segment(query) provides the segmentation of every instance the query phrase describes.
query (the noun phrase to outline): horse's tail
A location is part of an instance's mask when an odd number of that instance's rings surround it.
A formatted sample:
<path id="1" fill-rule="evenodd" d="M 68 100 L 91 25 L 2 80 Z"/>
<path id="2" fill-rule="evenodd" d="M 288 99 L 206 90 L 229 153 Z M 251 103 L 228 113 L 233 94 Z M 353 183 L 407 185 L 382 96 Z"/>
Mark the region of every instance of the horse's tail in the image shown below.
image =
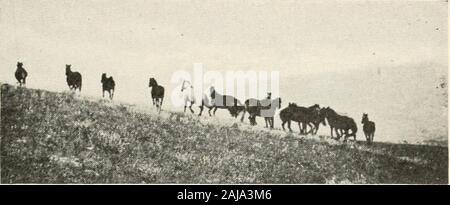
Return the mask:
<path id="1" fill-rule="evenodd" d="M 80 74 L 79 85 L 79 90 L 81 93 L 82 87 L 82 77 Z"/>
<path id="2" fill-rule="evenodd" d="M 352 134 L 356 136 L 356 134 L 358 130 L 357 126 L 354 120 L 352 119 L 351 129 L 350 127 L 351 131 L 352 129 Z"/>

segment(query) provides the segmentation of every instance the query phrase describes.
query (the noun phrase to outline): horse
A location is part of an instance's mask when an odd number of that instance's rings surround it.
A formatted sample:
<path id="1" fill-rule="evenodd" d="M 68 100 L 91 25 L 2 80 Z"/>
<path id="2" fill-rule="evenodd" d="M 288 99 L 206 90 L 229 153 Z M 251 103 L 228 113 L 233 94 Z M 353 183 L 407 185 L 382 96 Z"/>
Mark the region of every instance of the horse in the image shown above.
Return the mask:
<path id="1" fill-rule="evenodd" d="M 268 99 L 259 100 L 252 98 L 245 101 L 245 108 L 244 113 L 242 116 L 241 121 L 243 121 L 245 113 L 246 112 L 250 113 L 249 114 L 250 125 L 256 125 L 256 118 L 257 116 L 264 117 L 266 125 L 265 128 L 271 127 L 269 128 L 274 128 L 274 117 L 276 110 L 281 108 L 281 98 L 277 98 L 272 100 Z"/>
<path id="2" fill-rule="evenodd" d="M 68 85 L 71 91 L 72 89 L 74 90 L 79 89 L 80 93 L 81 92 L 82 84 L 82 77 L 80 73 L 78 72 L 72 72 L 71 69 L 71 65 L 67 64 L 66 65 L 66 80 Z"/>
<path id="3" fill-rule="evenodd" d="M 154 78 L 150 78 L 149 81 L 149 88 L 151 88 L 151 93 L 153 105 L 155 105 L 157 109 L 158 113 L 160 113 L 163 102 L 164 96 L 164 87 L 160 86 Z"/>
<path id="4" fill-rule="evenodd" d="M 294 103 L 289 103 L 287 108 L 280 111 L 280 118 L 282 121 L 282 127 L 285 131 L 285 124 L 288 123 L 288 128 L 292 133 L 291 125 L 291 121 L 298 122 L 300 134 L 317 133 L 318 126 L 314 127 L 317 123 L 321 124 L 321 122 L 325 124 L 324 119 L 324 114 L 320 114 L 320 105 L 316 104 L 309 107 L 301 107 Z M 308 125 L 311 131 L 307 132 L 307 129 Z"/>
<path id="5" fill-rule="evenodd" d="M 19 84 L 19 86 L 25 85 L 26 83 L 26 78 L 28 75 L 27 71 L 23 68 L 23 64 L 22 62 L 18 62 L 17 64 L 17 68 L 15 72 L 15 77 L 17 80 Z"/>
<path id="6" fill-rule="evenodd" d="M 231 116 L 237 118 L 240 112 L 246 111 L 245 110 L 245 106 L 236 98 L 232 96 L 219 94 L 215 89 L 214 87 L 210 87 L 210 93 L 209 97 L 211 98 L 211 104 L 208 112 L 211 115 L 210 111 L 213 110 L 213 114 L 214 116 L 218 108 L 219 109 L 226 109 L 230 112 Z M 204 103 L 202 99 L 202 101 L 202 106 Z"/>
<path id="7" fill-rule="evenodd" d="M 312 122 L 309 123 L 313 125 L 313 127 L 312 134 L 316 135 L 321 123 L 324 127 L 325 126 L 327 125 L 325 119 L 325 115 L 324 108 L 320 108 L 319 110 L 316 110 L 316 112 L 313 116 Z"/>
<path id="8" fill-rule="evenodd" d="M 363 114 L 361 122 L 363 125 L 363 129 L 366 139 L 366 140 L 370 145 L 373 141 L 374 135 L 376 128 L 375 123 L 373 121 L 369 121 L 368 114 L 364 113 Z"/>
<path id="9" fill-rule="evenodd" d="M 112 100 L 114 96 L 115 88 L 115 82 L 112 76 L 111 75 L 108 79 L 106 76 L 106 73 L 103 73 L 101 79 L 103 95 L 103 99 L 105 96 L 105 92 L 106 90 L 109 94 L 110 99 Z"/>
<path id="10" fill-rule="evenodd" d="M 348 137 L 349 137 L 353 136 L 355 141 L 356 141 L 357 126 L 355 122 L 352 118 L 345 116 L 340 115 L 335 112 L 334 110 L 329 107 L 328 107 L 324 109 L 325 116 L 330 126 L 331 136 L 333 139 L 333 130 L 334 128 L 337 136 L 336 140 L 339 140 L 341 137 L 341 135 L 344 135 L 344 142 L 346 142 Z M 353 131 L 350 135 L 349 130 Z M 341 133 L 339 134 L 338 132 L 340 129 Z"/>
<path id="11" fill-rule="evenodd" d="M 189 103 L 189 108 L 192 114 L 194 111 L 192 108 L 196 101 L 193 87 L 190 81 L 184 80 L 181 86 L 181 92 L 183 96 L 184 104 L 184 112 L 186 112 L 186 109 Z"/>

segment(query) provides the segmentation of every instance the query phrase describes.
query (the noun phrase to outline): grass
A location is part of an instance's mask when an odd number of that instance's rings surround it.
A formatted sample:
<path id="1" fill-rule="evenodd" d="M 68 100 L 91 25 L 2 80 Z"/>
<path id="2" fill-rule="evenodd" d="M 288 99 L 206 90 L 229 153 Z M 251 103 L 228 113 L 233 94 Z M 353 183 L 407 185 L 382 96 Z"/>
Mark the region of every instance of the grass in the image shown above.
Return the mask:
<path id="1" fill-rule="evenodd" d="M 158 115 L 151 111 L 140 109 L 136 106 L 101 100 L 88 99 L 69 93 L 59 93 L 16 87 L 4 84 L 1 88 L 1 183 L 195 183 L 244 183 L 321 184 L 348 183 L 365 184 L 369 183 L 408 184 L 448 184 L 448 148 L 443 146 L 379 143 L 369 146 L 362 142 L 340 143 L 323 136 L 300 137 L 296 134 L 276 130 L 270 131 L 240 123 L 222 123 L 213 118 L 205 117 L 201 118 L 188 114 L 166 111 Z"/>

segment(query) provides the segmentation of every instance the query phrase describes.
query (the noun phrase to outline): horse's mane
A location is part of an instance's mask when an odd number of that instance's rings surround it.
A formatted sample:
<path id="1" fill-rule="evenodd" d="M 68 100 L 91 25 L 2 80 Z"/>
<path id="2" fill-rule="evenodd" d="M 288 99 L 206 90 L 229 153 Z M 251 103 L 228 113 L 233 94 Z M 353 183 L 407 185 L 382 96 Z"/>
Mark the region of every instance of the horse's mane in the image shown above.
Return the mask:
<path id="1" fill-rule="evenodd" d="M 297 107 L 299 106 L 295 103 L 289 103 L 288 107 Z"/>
<path id="2" fill-rule="evenodd" d="M 187 83 L 189 86 L 185 88 L 191 87 L 189 88 L 193 88 L 192 83 L 191 82 L 187 80 L 183 80 L 181 87 L 184 88 L 184 85 Z"/>
<path id="3" fill-rule="evenodd" d="M 157 79 L 151 78 L 150 79 L 150 84 L 156 86 L 158 86 L 158 84 L 156 80 Z"/>

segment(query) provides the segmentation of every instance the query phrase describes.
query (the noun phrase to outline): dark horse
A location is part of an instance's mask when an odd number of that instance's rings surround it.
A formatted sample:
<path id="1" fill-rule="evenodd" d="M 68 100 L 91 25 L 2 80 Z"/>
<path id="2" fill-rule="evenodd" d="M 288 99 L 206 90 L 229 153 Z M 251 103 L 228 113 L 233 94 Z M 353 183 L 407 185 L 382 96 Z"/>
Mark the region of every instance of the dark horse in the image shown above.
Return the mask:
<path id="1" fill-rule="evenodd" d="M 335 112 L 334 110 L 329 107 L 328 107 L 324 109 L 325 115 L 327 119 L 330 126 L 331 134 L 332 139 L 333 137 L 333 128 L 335 131 L 337 136 L 336 140 L 339 140 L 341 137 L 341 135 L 344 135 L 344 142 L 346 142 L 348 137 L 349 137 L 353 136 L 355 141 L 356 141 L 357 126 L 355 122 L 352 118 L 345 116 L 340 115 Z M 349 130 L 353 131 L 351 132 L 353 133 L 349 133 Z M 337 132 L 341 130 L 341 133 Z"/>
<path id="2" fill-rule="evenodd" d="M 109 94 L 110 99 L 112 100 L 114 96 L 115 86 L 115 82 L 112 76 L 111 75 L 108 79 L 106 76 L 106 73 L 103 73 L 101 78 L 102 88 L 102 94 L 104 99 L 105 93 L 106 90 Z"/>
<path id="3" fill-rule="evenodd" d="M 256 118 L 257 116 L 264 117 L 266 125 L 266 128 L 270 126 L 270 128 L 274 128 L 274 117 L 276 109 L 280 109 L 281 107 L 281 98 L 277 98 L 272 100 L 270 99 L 257 100 L 257 99 L 252 98 L 245 101 L 245 110 L 243 115 L 242 116 L 241 121 L 243 121 L 245 113 L 246 112 L 250 113 L 249 114 L 250 125 L 256 125 Z"/>
<path id="4" fill-rule="evenodd" d="M 286 123 L 288 123 L 288 127 L 289 131 L 292 131 L 291 126 L 291 121 L 298 122 L 300 134 L 307 134 L 309 133 L 316 134 L 318 130 L 320 123 L 326 126 L 325 120 L 325 116 L 322 110 L 318 104 L 308 107 L 302 107 L 298 106 L 294 103 L 289 103 L 288 107 L 280 111 L 280 118 L 282 121 L 282 125 L 283 131 Z M 307 132 L 307 129 L 308 125 L 311 131 Z"/>
<path id="5" fill-rule="evenodd" d="M 18 62 L 17 64 L 17 68 L 15 72 L 15 77 L 17 80 L 20 86 L 25 85 L 26 83 L 26 78 L 28 75 L 27 71 L 23 68 L 23 64 L 22 62 Z"/>
<path id="6" fill-rule="evenodd" d="M 82 84 L 82 77 L 80 73 L 78 72 L 72 72 L 71 69 L 71 65 L 66 64 L 66 80 L 68 85 L 71 91 L 72 89 L 74 90 L 79 89 L 80 93 L 81 92 Z"/>
<path id="7" fill-rule="evenodd" d="M 241 111 L 242 113 L 245 109 L 245 106 L 236 98 L 232 96 L 219 94 L 215 89 L 216 88 L 212 87 L 210 89 L 211 105 L 208 111 L 211 117 L 211 115 L 210 111 L 214 108 L 213 113 L 214 116 L 218 108 L 219 109 L 227 109 L 233 117 L 237 118 L 237 117 Z"/>
<path id="8" fill-rule="evenodd" d="M 157 109 L 158 113 L 160 113 L 163 102 L 164 96 L 164 87 L 160 86 L 154 78 L 150 78 L 149 81 L 149 87 L 152 88 L 151 93 L 153 105 L 155 105 Z"/>
<path id="9" fill-rule="evenodd" d="M 363 129 L 366 139 L 366 141 L 370 144 L 372 143 L 374 138 L 374 134 L 376 129 L 375 123 L 373 121 L 369 121 L 368 114 L 364 113 L 363 114 L 361 123 L 363 124 Z"/>

